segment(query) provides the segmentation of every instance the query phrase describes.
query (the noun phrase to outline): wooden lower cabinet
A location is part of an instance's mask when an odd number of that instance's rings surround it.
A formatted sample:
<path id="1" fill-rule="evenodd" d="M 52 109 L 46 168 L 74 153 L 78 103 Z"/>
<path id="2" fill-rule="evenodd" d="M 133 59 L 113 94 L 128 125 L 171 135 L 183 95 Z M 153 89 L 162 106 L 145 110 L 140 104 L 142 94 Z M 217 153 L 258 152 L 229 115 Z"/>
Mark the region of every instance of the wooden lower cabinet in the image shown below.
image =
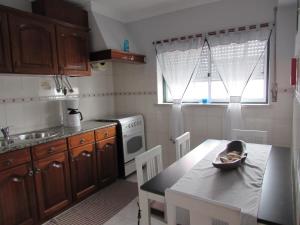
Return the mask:
<path id="1" fill-rule="evenodd" d="M 95 152 L 94 143 L 75 148 L 70 150 L 71 158 L 71 170 L 73 193 L 75 200 L 79 200 L 85 197 L 95 191 L 97 187 L 97 181 L 96 160 L 96 156 Z"/>
<path id="2" fill-rule="evenodd" d="M 113 137 L 96 143 L 96 145 L 97 157 L 98 180 L 100 187 L 106 186 L 106 185 L 111 183 L 116 180 L 118 174 L 117 165 L 117 152 L 116 139 L 117 138 Z"/>
<path id="3" fill-rule="evenodd" d="M 68 156 L 68 152 L 66 151 L 34 162 L 35 176 L 36 189 L 38 202 L 38 207 L 40 218 L 44 219 L 48 218 L 57 212 L 63 209 L 69 205 L 72 201 L 69 163 Z"/>
<path id="4" fill-rule="evenodd" d="M 31 225 L 40 224 L 65 209 L 96 191 L 98 187 L 103 187 L 113 182 L 117 177 L 118 172 L 117 163 L 117 154 L 116 137 L 111 137 L 115 132 L 115 127 L 112 127 L 107 130 L 100 131 L 95 145 L 94 131 L 75 136 L 69 138 L 68 143 L 70 148 L 68 151 L 67 139 L 58 140 L 35 146 L 31 148 L 31 155 L 29 148 L 4 154 L 0 154 L 0 225 Z M 109 135 L 102 135 L 104 131 L 108 131 Z M 102 140 L 101 137 L 110 137 Z"/>
<path id="5" fill-rule="evenodd" d="M 36 210 L 34 194 L 34 190 L 33 173 L 30 164 L 25 164 L 17 167 L 6 170 L 0 173 L 0 225 L 31 225 L 36 223 Z"/>

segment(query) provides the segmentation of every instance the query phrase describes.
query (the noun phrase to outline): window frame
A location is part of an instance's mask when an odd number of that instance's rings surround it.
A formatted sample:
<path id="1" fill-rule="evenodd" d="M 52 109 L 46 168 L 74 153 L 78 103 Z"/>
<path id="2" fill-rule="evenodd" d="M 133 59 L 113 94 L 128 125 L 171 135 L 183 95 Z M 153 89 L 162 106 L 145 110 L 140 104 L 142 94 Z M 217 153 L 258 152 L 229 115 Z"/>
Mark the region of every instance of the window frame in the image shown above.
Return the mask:
<path id="1" fill-rule="evenodd" d="M 265 101 L 251 101 L 241 102 L 241 104 L 258 105 L 264 105 L 269 104 L 269 91 L 270 83 L 269 85 L 270 79 L 270 60 L 271 42 L 270 44 L 271 40 L 270 38 L 267 42 L 267 48 L 266 46 L 267 53 L 265 57 L 266 57 L 266 64 L 265 85 L 266 90 L 265 91 Z M 220 104 L 220 105 L 225 104 L 229 104 L 229 101 L 219 100 L 213 99 L 215 100 L 208 103 L 202 103 L 198 101 L 183 101 L 183 103 L 189 104 L 197 104 L 201 105 L 203 104 L 207 105 Z M 163 103 L 167 103 L 168 104 L 173 103 L 173 101 L 168 101 L 167 96 L 167 85 L 162 73 L 161 72 L 162 84 L 162 88 L 163 88 L 162 92 L 163 96 L 162 97 Z M 211 98 L 211 73 L 209 73 L 208 76 L 208 94 L 210 100 Z M 209 57 L 209 63 L 210 61 L 209 67 L 211 67 L 211 57 Z M 207 45 L 208 43 L 206 39 L 205 41 Z M 208 44 L 208 46 L 210 51 L 210 48 Z"/>

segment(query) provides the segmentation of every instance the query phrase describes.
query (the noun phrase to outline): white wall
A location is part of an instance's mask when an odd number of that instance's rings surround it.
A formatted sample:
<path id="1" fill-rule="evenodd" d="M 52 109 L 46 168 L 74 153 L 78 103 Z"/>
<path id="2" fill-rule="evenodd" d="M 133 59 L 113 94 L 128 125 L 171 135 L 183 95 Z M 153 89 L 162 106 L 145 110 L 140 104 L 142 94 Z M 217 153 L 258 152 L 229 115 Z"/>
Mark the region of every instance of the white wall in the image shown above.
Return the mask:
<path id="1" fill-rule="evenodd" d="M 52 78 L 20 76 L 6 75 L 8 76 L 0 76 L 0 126 L 11 126 L 11 133 L 17 133 L 61 125 L 61 115 L 60 100 L 51 100 L 55 97 L 63 95 L 56 92 L 54 82 Z M 79 109 L 83 114 L 85 120 L 92 119 L 96 119 L 102 116 L 112 114 L 114 111 L 114 97 L 111 93 L 113 92 L 113 81 L 111 64 L 108 65 L 107 71 L 93 72 L 91 77 L 75 78 L 70 78 L 70 81 L 75 90 L 74 94 L 80 96 L 80 105 Z"/>
<path id="2" fill-rule="evenodd" d="M 128 24 L 129 29 L 139 49 L 147 54 L 147 64 L 143 66 L 136 66 L 121 64 L 114 65 L 114 81 L 115 91 L 123 93 L 115 98 L 116 112 L 121 113 L 134 113 L 139 112 L 144 114 L 146 121 L 146 128 L 148 148 L 158 144 L 163 144 L 165 165 L 171 163 L 175 158 L 174 147 L 169 140 L 169 122 L 170 106 L 157 105 L 157 95 L 152 93 L 157 91 L 155 52 L 151 42 L 161 39 L 216 30 L 238 26 L 273 21 L 273 8 L 278 2 L 271 0 L 255 0 L 251 1 L 243 0 L 228 0 L 160 16 Z M 280 7 L 278 14 L 278 63 L 277 67 L 278 73 L 279 91 L 278 102 L 265 106 L 251 106 L 243 107 L 243 115 L 246 121 L 246 129 L 259 129 L 269 131 L 269 144 L 284 146 L 290 146 L 291 142 L 292 116 L 292 91 L 289 85 L 290 63 L 290 58 L 293 54 L 293 42 L 295 31 L 295 7 Z M 184 116 L 187 130 L 191 131 L 191 141 L 193 148 L 207 138 L 222 138 L 222 130 L 225 107 L 219 106 L 184 106 Z M 138 94 L 143 91 L 150 92 L 150 94 Z"/>
<path id="3" fill-rule="evenodd" d="M 294 194 L 294 201 L 296 210 L 295 211 L 295 215 L 297 220 L 297 224 L 299 224 L 300 220 L 300 215 L 299 211 L 300 207 L 300 183 L 299 185 L 300 177 L 300 96 L 297 97 L 299 98 L 295 98 L 294 101 L 293 132 L 293 158 L 292 162 L 293 168 L 293 174 Z"/>
<path id="4" fill-rule="evenodd" d="M 54 97 L 62 95 L 55 91 L 55 85 L 53 79 L 48 76 L 1 74 L 0 79 L 0 126 L 11 126 L 12 133 L 22 132 L 49 127 L 56 126 L 61 124 L 60 107 L 60 101 L 56 100 L 50 100 Z M 69 78 L 76 91 L 74 94 L 80 96 L 80 109 L 82 112 L 85 120 L 99 118 L 104 115 L 112 114 L 114 110 L 113 82 L 112 67 L 112 63 L 107 63 L 107 68 L 105 71 L 93 72 L 91 77 L 75 78 Z M 27 11 L 31 11 L 31 4 L 29 0 L 0 0 L 0 4 L 5 5 Z M 92 38 L 99 37 L 95 31 L 91 33 Z"/>
<path id="5" fill-rule="evenodd" d="M 126 27 L 124 23 L 105 16 L 98 12 L 103 10 L 101 4 L 94 1 L 91 1 L 89 6 L 86 7 L 89 12 L 89 23 L 91 30 L 92 35 L 91 40 L 92 45 L 91 46 L 93 51 L 97 51 L 105 49 L 114 49 L 123 50 L 123 43 L 125 39 L 129 40 L 130 47 L 130 51 L 136 52 L 137 50 L 132 38 Z"/>

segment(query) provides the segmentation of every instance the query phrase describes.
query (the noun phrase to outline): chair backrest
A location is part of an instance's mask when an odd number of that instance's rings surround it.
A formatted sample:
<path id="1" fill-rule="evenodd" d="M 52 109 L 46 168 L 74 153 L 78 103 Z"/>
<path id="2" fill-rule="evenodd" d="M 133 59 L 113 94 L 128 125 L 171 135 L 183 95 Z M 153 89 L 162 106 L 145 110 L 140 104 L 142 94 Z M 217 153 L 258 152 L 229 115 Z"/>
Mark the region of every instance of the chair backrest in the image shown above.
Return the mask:
<path id="1" fill-rule="evenodd" d="M 182 135 L 176 138 L 175 142 L 176 150 L 176 160 L 180 159 L 181 158 L 185 155 L 190 151 L 190 132 L 187 132 Z"/>
<path id="2" fill-rule="evenodd" d="M 267 131 L 253 130 L 247 130 L 233 129 L 232 132 L 232 138 L 235 140 L 242 140 L 249 143 L 266 144 L 267 144 L 268 134 L 268 132 Z"/>
<path id="3" fill-rule="evenodd" d="M 163 146 L 159 145 L 142 154 L 138 155 L 135 159 L 137 175 L 138 187 L 140 190 L 140 186 L 155 176 L 162 171 L 163 167 L 162 160 L 162 147 Z"/>
<path id="4" fill-rule="evenodd" d="M 166 195 L 167 213 L 167 217 L 168 225 L 176 225 L 176 207 L 189 211 L 189 215 L 190 225 L 241 225 L 241 210 L 238 208 L 223 205 L 217 202 L 214 202 L 202 199 L 183 193 L 168 189 L 167 188 Z"/>

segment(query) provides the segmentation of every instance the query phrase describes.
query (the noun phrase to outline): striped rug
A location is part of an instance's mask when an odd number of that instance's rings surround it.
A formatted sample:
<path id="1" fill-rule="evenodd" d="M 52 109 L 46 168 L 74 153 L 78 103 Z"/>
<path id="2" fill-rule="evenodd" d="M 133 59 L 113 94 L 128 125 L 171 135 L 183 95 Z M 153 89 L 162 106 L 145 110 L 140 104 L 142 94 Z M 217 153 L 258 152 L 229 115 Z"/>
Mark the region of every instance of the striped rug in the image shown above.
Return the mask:
<path id="1" fill-rule="evenodd" d="M 123 208 L 133 200 L 137 195 L 137 184 L 135 183 L 123 180 L 118 180 L 118 181 L 107 187 L 99 191 L 83 201 L 77 204 L 71 208 L 52 219 L 45 223 L 44 225 L 102 225 L 110 219 L 115 215 Z"/>

